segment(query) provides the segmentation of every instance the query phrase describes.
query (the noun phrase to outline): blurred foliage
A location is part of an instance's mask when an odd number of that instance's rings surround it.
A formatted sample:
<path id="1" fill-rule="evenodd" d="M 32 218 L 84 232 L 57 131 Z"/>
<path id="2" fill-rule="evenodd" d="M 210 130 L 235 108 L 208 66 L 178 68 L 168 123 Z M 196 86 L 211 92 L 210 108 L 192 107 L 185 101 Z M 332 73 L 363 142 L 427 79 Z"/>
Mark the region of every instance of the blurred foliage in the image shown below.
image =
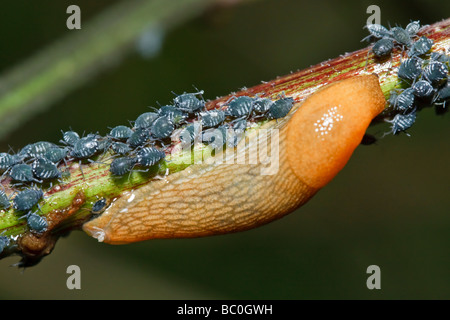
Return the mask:
<path id="1" fill-rule="evenodd" d="M 0 296 L 4 299 L 216 299 L 333 299 L 360 298 L 365 299 L 450 298 L 449 208 L 450 202 L 448 195 L 450 173 L 446 170 L 450 157 L 447 139 L 450 133 L 449 116 L 437 117 L 432 110 L 424 110 L 408 135 L 388 136 L 369 147 L 361 146 L 341 173 L 306 205 L 296 212 L 265 226 L 241 233 L 198 239 L 155 240 L 122 246 L 113 246 L 100 243 L 81 232 L 75 232 L 58 242 L 54 251 L 37 266 L 21 272 L 8 266 L 18 261 L 15 257 L 0 261 Z M 2 150 L 15 149 L 39 140 L 59 141 L 61 130 L 71 128 L 80 132 L 98 131 L 104 134 L 112 127 L 134 119 L 149 106 L 164 104 L 173 98 L 173 94 L 192 90 L 192 86 L 205 90 L 205 98 L 211 99 L 308 66 L 366 46 L 359 40 L 368 34 L 362 28 L 367 18 L 366 7 L 371 4 L 380 5 L 382 24 L 405 25 L 411 20 L 420 20 L 423 25 L 447 18 L 450 6 L 447 2 L 431 5 L 424 1 L 393 2 L 389 1 L 287 1 L 261 0 L 212 10 L 166 34 L 160 53 L 151 59 L 135 53 L 26 123 L 0 142 Z M 67 5 L 78 4 L 82 11 L 82 23 L 111 5 L 112 1 L 21 1 L 4 0 L 2 4 L 1 37 L 4 44 L 0 53 L 0 71 L 4 71 L 70 32 L 65 25 Z M 381 290 L 371 291 L 366 288 L 366 268 L 373 263 L 381 267 Z M 71 263 L 81 267 L 81 290 L 68 290 L 66 269 Z M 389 129 L 382 125 L 371 129 L 380 136 Z"/>

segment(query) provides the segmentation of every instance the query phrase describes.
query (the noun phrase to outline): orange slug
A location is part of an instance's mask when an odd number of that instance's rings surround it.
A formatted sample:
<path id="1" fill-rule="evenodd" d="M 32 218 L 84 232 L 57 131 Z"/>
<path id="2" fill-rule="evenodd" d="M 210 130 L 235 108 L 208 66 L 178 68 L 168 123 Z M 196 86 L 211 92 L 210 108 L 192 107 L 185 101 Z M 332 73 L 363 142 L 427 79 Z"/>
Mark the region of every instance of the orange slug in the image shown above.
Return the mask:
<path id="1" fill-rule="evenodd" d="M 324 186 L 342 169 L 361 140 L 372 119 L 384 109 L 385 100 L 376 75 L 363 75 L 336 82 L 317 91 L 302 102 L 296 103 L 287 118 L 271 121 L 258 129 L 249 131 L 248 135 L 236 147 L 237 152 L 226 152 L 209 158 L 201 164 L 194 164 L 183 170 L 169 175 L 164 179 L 151 182 L 129 193 L 125 193 L 99 216 L 83 225 L 83 230 L 100 241 L 112 244 L 122 244 L 157 238 L 182 238 L 215 235 L 245 230 L 262 225 L 286 215 L 306 203 L 318 190 Z M 218 161 L 220 156 L 224 156 L 223 161 Z"/>

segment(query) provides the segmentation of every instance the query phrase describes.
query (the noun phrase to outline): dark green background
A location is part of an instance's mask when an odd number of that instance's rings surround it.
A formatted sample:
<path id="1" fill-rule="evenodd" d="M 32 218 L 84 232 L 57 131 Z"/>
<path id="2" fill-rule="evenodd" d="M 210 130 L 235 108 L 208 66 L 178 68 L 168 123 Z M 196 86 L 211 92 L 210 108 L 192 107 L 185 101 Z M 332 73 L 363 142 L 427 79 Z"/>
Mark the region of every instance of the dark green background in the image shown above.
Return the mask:
<path id="1" fill-rule="evenodd" d="M 437 117 L 431 109 L 420 113 L 415 126 L 409 131 L 411 135 L 387 136 L 375 145 L 359 147 L 345 169 L 306 205 L 296 212 L 260 228 L 236 234 L 187 240 L 156 240 L 121 246 L 102 245 L 82 232 L 74 232 L 68 237 L 59 240 L 54 251 L 38 265 L 22 272 L 8 266 L 18 261 L 17 256 L 0 261 L 0 297 L 4 299 L 217 299 L 373 299 L 450 298 L 450 277 L 449 116 Z M 62 129 L 72 128 L 80 132 L 100 131 L 104 135 L 111 126 L 127 123 L 158 101 L 164 105 L 173 98 L 172 90 L 179 93 L 192 90 L 192 84 L 205 91 L 205 97 L 211 99 L 314 64 L 363 47 L 360 41 L 368 33 L 362 28 L 367 18 L 366 7 L 377 3 L 381 8 L 382 23 L 405 26 L 412 19 L 427 25 L 447 17 L 450 9 L 449 1 L 370 2 L 366 1 L 266 1 L 260 0 L 218 11 L 209 12 L 169 32 L 159 55 L 153 59 L 145 59 L 135 53 L 22 126 L 0 142 L 2 150 L 18 149 L 26 144 L 40 140 L 59 141 Z M 114 1 L 8 1 L 0 3 L 0 71 L 4 71 L 70 32 L 66 27 L 66 7 L 71 4 L 80 5 L 83 24 Z M 81 267 L 82 290 L 66 289 L 66 268 L 73 263 Z M 366 289 L 367 267 L 373 264 L 381 266 L 381 290 Z M 389 128 L 375 127 L 375 132 L 380 135 Z"/>

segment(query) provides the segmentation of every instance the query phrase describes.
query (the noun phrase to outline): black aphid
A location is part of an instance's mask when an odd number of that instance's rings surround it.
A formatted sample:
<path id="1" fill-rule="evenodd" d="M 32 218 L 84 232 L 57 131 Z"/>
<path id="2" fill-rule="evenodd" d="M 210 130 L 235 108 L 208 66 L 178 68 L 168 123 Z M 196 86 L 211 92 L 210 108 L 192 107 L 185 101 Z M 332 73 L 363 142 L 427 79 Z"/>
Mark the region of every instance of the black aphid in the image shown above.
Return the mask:
<path id="1" fill-rule="evenodd" d="M 253 105 L 254 99 L 250 97 L 246 96 L 242 96 L 234 98 L 233 99 L 228 105 L 228 107 L 226 111 L 226 115 L 237 118 L 241 117 L 245 117 L 249 116 L 253 109 Z"/>
<path id="2" fill-rule="evenodd" d="M 37 233 L 41 233 L 46 231 L 48 227 L 48 223 L 45 217 L 43 217 L 35 213 L 30 213 L 26 215 L 27 220 L 27 224 L 31 230 L 37 232 Z"/>
<path id="3" fill-rule="evenodd" d="M 144 145 L 148 140 L 150 138 L 150 134 L 148 129 L 146 128 L 137 128 L 130 137 L 131 138 L 127 139 L 127 144 L 128 144 L 133 148 Z"/>
<path id="4" fill-rule="evenodd" d="M 423 80 L 419 80 L 421 81 L 417 81 L 412 87 L 412 90 L 414 95 L 419 98 L 431 98 L 432 94 L 434 93 L 434 89 L 432 85 L 427 81 Z"/>
<path id="5" fill-rule="evenodd" d="M 49 160 L 45 158 L 38 158 L 33 162 L 32 167 L 33 172 L 36 177 L 40 179 L 46 180 L 59 178 L 61 177 L 61 173 L 55 164 Z"/>
<path id="6" fill-rule="evenodd" d="M 395 92 L 392 93 L 390 98 L 389 101 L 393 108 L 397 110 L 404 111 L 405 111 L 412 108 L 414 104 L 415 97 L 414 96 L 413 90 L 412 88 L 408 88 L 404 90 L 403 90 L 398 94 Z"/>
<path id="7" fill-rule="evenodd" d="M 153 112 L 147 112 L 142 114 L 135 120 L 134 124 L 134 128 L 149 128 L 152 124 L 158 117 L 158 114 Z"/>
<path id="8" fill-rule="evenodd" d="M 111 130 L 109 134 L 110 137 L 117 140 L 127 140 L 133 134 L 133 130 L 126 126 L 120 125 L 118 126 L 117 126 L 112 129 Z"/>
<path id="9" fill-rule="evenodd" d="M 19 192 L 14 198 L 13 201 L 13 206 L 15 210 L 28 212 L 34 205 L 36 205 L 43 196 L 43 192 L 41 189 L 31 188 Z"/>
<path id="10" fill-rule="evenodd" d="M 121 176 L 127 173 L 131 172 L 136 163 L 136 159 L 134 158 L 125 157 L 121 157 L 115 159 L 111 162 L 109 170 L 110 170 L 111 174 L 117 176 Z"/>
<path id="11" fill-rule="evenodd" d="M 406 130 L 410 128 L 414 123 L 416 119 L 416 112 L 415 110 L 407 114 L 398 114 L 394 116 L 393 120 L 390 120 L 386 122 L 392 123 L 391 124 L 392 132 L 394 135 Z"/>
<path id="12" fill-rule="evenodd" d="M 270 108 L 268 114 L 268 118 L 271 119 L 277 119 L 285 117 L 289 112 L 291 110 L 294 103 L 294 99 L 292 98 L 282 98 L 275 101 L 274 102 Z"/>
<path id="13" fill-rule="evenodd" d="M 104 210 L 108 203 L 108 200 L 104 198 L 100 199 L 94 203 L 91 209 L 91 212 L 94 214 L 99 214 L 104 211 Z"/>
<path id="14" fill-rule="evenodd" d="M 163 116 L 154 121 L 154 122 L 151 127 L 151 136 L 157 139 L 165 139 L 170 137 L 173 132 L 175 128 L 174 123 L 167 117 Z"/>
<path id="15" fill-rule="evenodd" d="M 392 39 L 384 38 L 377 41 L 372 48 L 372 50 L 376 57 L 381 58 L 385 57 L 391 54 L 392 51 L 394 47 L 394 43 Z"/>
<path id="16" fill-rule="evenodd" d="M 431 61 L 424 67 L 423 72 L 423 77 L 432 83 L 435 84 L 442 82 L 448 78 L 448 69 L 447 65 L 441 62 L 437 61 Z"/>
<path id="17" fill-rule="evenodd" d="M 197 98 L 197 95 L 201 95 L 205 92 L 201 91 L 200 91 L 196 93 L 186 93 L 179 95 L 173 99 L 174 104 L 176 108 L 185 112 L 190 113 L 194 113 L 199 111 L 204 108 L 205 104 L 205 101 Z"/>
<path id="18" fill-rule="evenodd" d="M 153 166 L 165 158 L 165 153 L 162 151 L 156 148 L 152 147 L 148 147 L 142 149 L 137 152 L 136 159 L 137 163 L 142 166 L 147 167 Z"/>
<path id="19" fill-rule="evenodd" d="M 414 57 L 413 58 L 409 58 L 403 61 L 400 66 L 398 72 L 398 77 L 402 79 L 412 81 L 416 79 L 421 75 L 422 71 L 421 64 L 420 60 Z"/>
<path id="20" fill-rule="evenodd" d="M 421 37 L 421 38 L 414 42 L 408 52 L 408 56 L 411 57 L 416 56 L 420 56 L 430 51 L 434 43 L 433 40 L 430 39 L 424 36 Z"/>
<path id="21" fill-rule="evenodd" d="M 200 113 L 201 121 L 203 127 L 215 127 L 224 122 L 225 120 L 225 112 L 220 110 L 210 110 L 212 111 L 208 111 L 202 112 Z"/>

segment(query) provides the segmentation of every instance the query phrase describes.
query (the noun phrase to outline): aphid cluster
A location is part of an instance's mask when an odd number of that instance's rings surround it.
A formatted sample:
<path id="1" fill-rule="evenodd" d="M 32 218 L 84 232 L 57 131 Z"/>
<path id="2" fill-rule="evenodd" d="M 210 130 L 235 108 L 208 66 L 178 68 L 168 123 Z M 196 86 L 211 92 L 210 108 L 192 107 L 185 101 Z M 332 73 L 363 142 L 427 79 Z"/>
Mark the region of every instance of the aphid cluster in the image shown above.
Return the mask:
<path id="1" fill-rule="evenodd" d="M 394 47 L 397 46 L 401 48 L 403 52 L 407 52 L 407 56 L 402 62 L 398 70 L 398 78 L 401 80 L 403 88 L 394 90 L 391 94 L 389 101 L 391 111 L 395 114 L 391 119 L 386 121 L 391 123 L 392 134 L 396 134 L 405 131 L 413 125 L 416 119 L 416 112 L 425 106 L 435 105 L 436 109 L 436 113 L 441 114 L 447 111 L 446 105 L 450 97 L 449 70 L 449 65 L 450 57 L 447 53 L 429 52 L 434 44 L 432 40 L 424 36 L 419 37 L 417 33 L 421 28 L 419 21 L 413 21 L 404 29 L 400 27 L 395 27 L 388 29 L 378 24 L 367 25 L 370 35 L 362 40 L 377 38 L 372 50 L 376 57 L 383 58 L 390 55 Z"/>
<path id="2" fill-rule="evenodd" d="M 34 232 L 41 233 L 48 229 L 47 219 L 39 214 L 39 203 L 44 197 L 43 185 L 51 184 L 56 180 L 62 183 L 65 176 L 70 172 L 67 168 L 69 162 L 95 162 L 95 157 L 109 152 L 112 159 L 109 168 L 111 175 L 120 177 L 130 173 L 134 170 L 147 171 L 153 166 L 159 165 L 166 155 L 166 151 L 176 139 L 171 139 L 178 128 L 180 144 L 191 146 L 197 141 L 210 144 L 215 148 L 237 145 L 249 123 L 258 119 L 278 119 L 286 116 L 293 106 L 294 99 L 284 97 L 273 101 L 267 98 L 242 96 L 230 98 L 220 109 L 206 110 L 201 91 L 194 93 L 186 93 L 176 96 L 170 105 L 163 106 L 153 112 L 145 112 L 132 121 L 130 126 L 120 125 L 113 128 L 104 136 L 94 132 L 81 137 L 76 131 L 62 131 L 60 145 L 46 141 L 42 141 L 27 145 L 16 154 L 0 153 L 0 170 L 3 180 L 14 188 L 14 193 L 8 196 L 3 189 L 0 189 L 0 209 L 5 210 L 12 208 L 21 214 L 21 218 L 26 218 L 28 227 Z M 93 205 L 91 212 L 99 214 L 108 202 L 103 197 Z M 230 135 L 230 129 L 237 134 Z"/>

